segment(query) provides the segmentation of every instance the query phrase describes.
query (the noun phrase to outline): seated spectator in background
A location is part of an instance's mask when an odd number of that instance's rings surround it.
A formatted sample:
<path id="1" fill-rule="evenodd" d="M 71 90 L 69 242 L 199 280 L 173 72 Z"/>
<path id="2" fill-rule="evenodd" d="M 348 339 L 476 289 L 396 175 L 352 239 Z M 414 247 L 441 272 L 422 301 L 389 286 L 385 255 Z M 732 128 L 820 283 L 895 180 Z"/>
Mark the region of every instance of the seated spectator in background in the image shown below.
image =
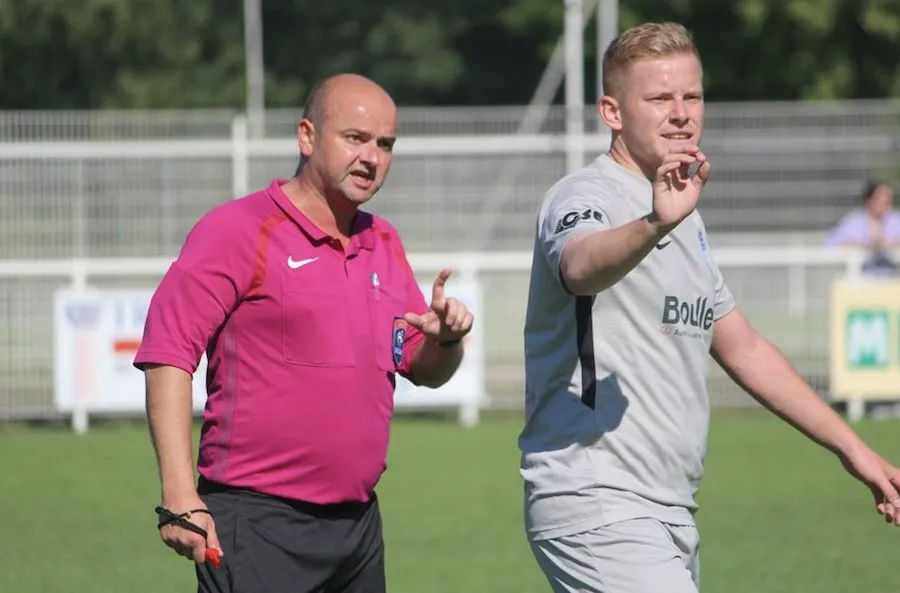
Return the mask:
<path id="1" fill-rule="evenodd" d="M 887 182 L 875 181 L 868 184 L 865 189 L 861 207 L 845 215 L 829 235 L 827 245 L 834 247 L 858 247 L 871 251 L 871 256 L 863 266 L 863 271 L 868 274 L 882 276 L 895 275 L 898 270 L 897 263 L 893 261 L 890 251 L 900 247 L 900 212 L 893 209 L 893 189 Z"/>

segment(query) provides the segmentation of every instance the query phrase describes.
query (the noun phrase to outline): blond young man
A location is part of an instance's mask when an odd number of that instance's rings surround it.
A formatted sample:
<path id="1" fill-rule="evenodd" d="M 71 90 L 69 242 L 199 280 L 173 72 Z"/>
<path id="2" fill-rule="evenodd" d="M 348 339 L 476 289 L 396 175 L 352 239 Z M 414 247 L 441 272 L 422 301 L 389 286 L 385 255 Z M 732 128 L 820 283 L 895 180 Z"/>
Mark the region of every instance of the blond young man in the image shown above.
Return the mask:
<path id="1" fill-rule="evenodd" d="M 525 328 L 526 421 L 520 437 L 526 531 L 537 561 L 555 592 L 652 593 L 696 593 L 699 589 L 699 537 L 694 517 L 706 450 L 709 405 L 706 382 L 710 354 L 744 390 L 833 454 L 874 493 L 876 509 L 889 521 L 900 525 L 900 471 L 873 452 L 810 388 L 778 350 L 751 327 L 738 308 L 713 257 L 697 203 L 710 174 L 710 163 L 699 147 L 705 121 L 701 60 L 689 33 L 681 25 L 649 23 L 624 31 L 608 48 L 603 59 L 604 93 L 598 112 L 612 134 L 610 150 L 584 168 L 562 178 L 547 191 L 539 210 Z"/>

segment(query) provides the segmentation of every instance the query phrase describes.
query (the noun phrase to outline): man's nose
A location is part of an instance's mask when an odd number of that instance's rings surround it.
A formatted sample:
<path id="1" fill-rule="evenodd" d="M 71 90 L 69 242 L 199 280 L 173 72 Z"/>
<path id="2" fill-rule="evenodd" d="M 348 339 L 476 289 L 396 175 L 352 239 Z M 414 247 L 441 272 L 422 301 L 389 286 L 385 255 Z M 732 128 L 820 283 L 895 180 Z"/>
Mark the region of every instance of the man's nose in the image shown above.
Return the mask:
<path id="1" fill-rule="evenodd" d="M 689 119 L 685 103 L 682 99 L 675 99 L 672 103 L 672 108 L 670 114 L 670 118 L 675 121 L 683 122 Z"/>
<path id="2" fill-rule="evenodd" d="M 374 167 L 379 165 L 381 160 L 381 149 L 376 144 L 372 143 L 365 146 L 360 156 L 361 162 Z"/>

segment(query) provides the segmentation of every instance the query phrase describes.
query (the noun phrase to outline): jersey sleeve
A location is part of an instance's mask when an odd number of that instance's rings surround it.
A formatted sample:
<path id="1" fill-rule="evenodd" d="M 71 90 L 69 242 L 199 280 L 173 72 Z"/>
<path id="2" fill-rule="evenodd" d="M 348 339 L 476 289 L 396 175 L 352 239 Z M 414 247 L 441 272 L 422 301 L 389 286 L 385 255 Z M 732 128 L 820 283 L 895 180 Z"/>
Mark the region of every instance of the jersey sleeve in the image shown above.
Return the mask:
<path id="1" fill-rule="evenodd" d="M 254 246 L 249 244 L 221 210 L 214 210 L 202 218 L 190 231 L 178 256 L 164 276 L 151 299 L 142 339 L 133 365 L 142 370 L 146 364 L 161 364 L 173 366 L 192 374 L 196 371 L 202 355 L 214 334 L 218 331 L 227 316 L 236 306 L 249 285 L 252 278 Z"/>
<path id="2" fill-rule="evenodd" d="M 727 284 L 718 266 L 713 263 L 713 269 L 715 280 L 715 293 L 714 316 L 714 320 L 718 320 L 726 315 L 734 309 L 735 303 L 733 296 L 729 289 Z"/>
<path id="3" fill-rule="evenodd" d="M 614 226 L 610 216 L 615 205 L 614 189 L 596 182 L 578 180 L 560 188 L 550 200 L 539 222 L 536 247 L 554 271 L 558 271 L 563 250 L 566 244 L 574 237 L 586 233 L 610 229 Z"/>
<path id="4" fill-rule="evenodd" d="M 735 302 L 732 294 L 719 267 L 715 261 L 708 243 L 707 232 L 704 224 L 697 213 L 703 239 L 702 249 L 713 274 L 715 299 L 713 310 L 715 322 L 720 319 L 732 311 L 735 307 Z"/>
<path id="5" fill-rule="evenodd" d="M 403 268 L 406 277 L 405 284 L 405 311 L 420 315 L 428 311 L 429 307 L 408 260 L 405 248 L 398 232 L 386 221 L 380 222 L 391 234 L 394 245 L 394 256 Z M 426 338 L 418 329 L 406 323 L 406 330 L 404 338 L 401 360 L 397 366 L 397 372 L 406 378 L 410 378 L 412 371 L 412 364 L 416 353 Z"/>
<path id="6" fill-rule="evenodd" d="M 424 341 L 425 337 L 418 329 L 412 326 L 408 325 L 404 342 L 402 359 L 396 370 L 403 376 L 409 380 L 412 370 L 412 364 L 415 354 L 418 350 Z M 411 273 L 411 281 L 407 283 L 407 311 L 419 314 L 423 314 L 428 310 L 429 306 L 426 302 L 423 294 L 416 280 Z"/>

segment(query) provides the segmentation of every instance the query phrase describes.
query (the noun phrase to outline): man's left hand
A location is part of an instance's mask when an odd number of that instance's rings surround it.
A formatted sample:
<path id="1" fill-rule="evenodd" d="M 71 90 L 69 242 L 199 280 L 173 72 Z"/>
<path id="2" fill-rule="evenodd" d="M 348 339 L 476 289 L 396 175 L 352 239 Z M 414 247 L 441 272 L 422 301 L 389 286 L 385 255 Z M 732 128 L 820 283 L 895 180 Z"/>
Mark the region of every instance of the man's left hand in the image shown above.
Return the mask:
<path id="1" fill-rule="evenodd" d="M 410 313 L 405 314 L 404 318 L 412 326 L 416 328 L 429 339 L 440 342 L 451 342 L 461 340 L 471 329 L 474 320 L 474 316 L 463 303 L 454 298 L 446 298 L 444 294 L 444 286 L 451 273 L 449 269 L 443 269 L 433 284 L 432 299 L 429 310 L 421 315 Z"/>

